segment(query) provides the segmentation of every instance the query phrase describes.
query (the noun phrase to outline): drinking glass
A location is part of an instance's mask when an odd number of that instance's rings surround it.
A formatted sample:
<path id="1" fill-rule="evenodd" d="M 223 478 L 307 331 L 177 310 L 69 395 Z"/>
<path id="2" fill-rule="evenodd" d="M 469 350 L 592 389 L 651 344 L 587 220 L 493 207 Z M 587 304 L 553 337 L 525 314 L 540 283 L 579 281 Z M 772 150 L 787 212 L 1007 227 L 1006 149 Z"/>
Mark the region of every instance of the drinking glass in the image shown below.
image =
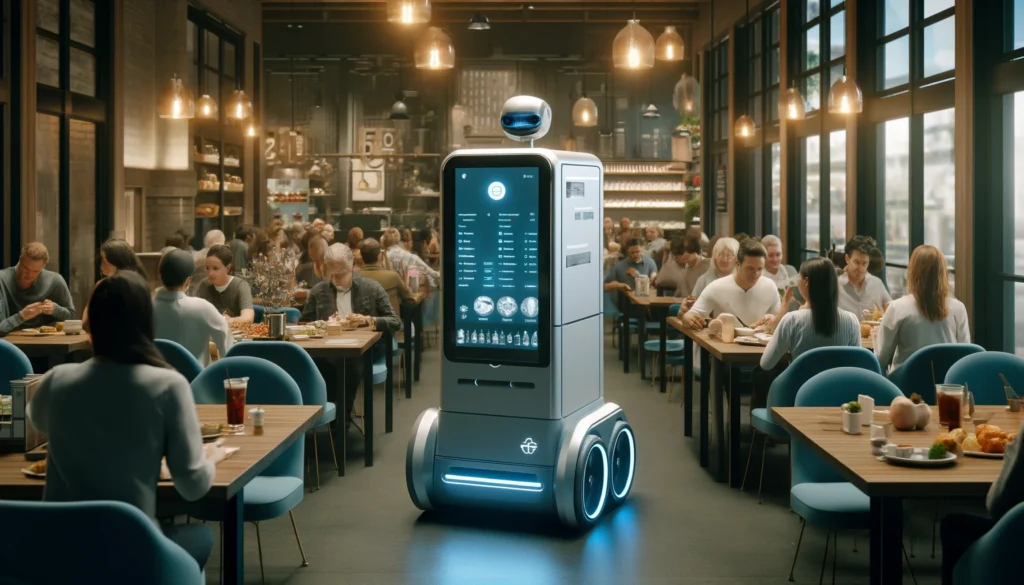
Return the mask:
<path id="1" fill-rule="evenodd" d="M 227 420 L 229 431 L 235 434 L 239 434 L 244 432 L 246 413 L 246 393 L 248 377 L 241 378 L 229 378 L 224 380 L 225 396 L 225 400 L 227 412 Z"/>
<path id="2" fill-rule="evenodd" d="M 943 384 L 936 384 L 936 390 L 940 425 L 945 426 L 951 431 L 962 427 L 965 395 L 965 389 L 963 385 Z"/>

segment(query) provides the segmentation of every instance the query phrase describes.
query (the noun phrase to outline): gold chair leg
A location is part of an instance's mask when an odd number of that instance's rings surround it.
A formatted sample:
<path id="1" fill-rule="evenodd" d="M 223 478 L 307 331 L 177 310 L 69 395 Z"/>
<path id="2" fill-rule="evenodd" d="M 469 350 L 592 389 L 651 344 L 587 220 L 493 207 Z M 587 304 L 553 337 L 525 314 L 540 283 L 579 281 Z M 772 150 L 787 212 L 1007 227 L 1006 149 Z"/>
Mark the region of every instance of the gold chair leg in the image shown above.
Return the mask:
<path id="1" fill-rule="evenodd" d="M 261 582 L 265 585 L 265 577 L 263 561 L 262 554 L 262 550 L 260 533 L 259 524 L 258 522 L 254 522 L 256 530 L 257 541 L 258 547 L 258 552 L 261 574 Z"/>
<path id="2" fill-rule="evenodd" d="M 788 581 L 793 582 L 794 580 L 793 575 L 799 552 L 801 546 L 803 533 L 806 526 L 806 520 L 801 517 L 801 527 L 795 552 L 790 572 L 788 577 Z"/>
<path id="3" fill-rule="evenodd" d="M 333 437 L 332 424 L 326 425 L 328 430 L 331 448 L 335 471 L 339 470 L 338 464 L 335 446 Z"/>
<path id="4" fill-rule="evenodd" d="M 765 460 L 767 445 L 768 436 L 765 435 L 763 440 L 762 447 L 762 455 L 761 468 L 759 480 L 758 493 L 758 504 L 762 504 L 762 495 L 763 477 L 765 465 Z"/>
<path id="5" fill-rule="evenodd" d="M 751 444 L 750 448 L 748 452 L 748 458 L 746 464 L 744 473 L 740 488 L 741 492 L 745 490 L 745 485 L 746 479 L 748 475 L 749 470 L 749 466 L 752 458 L 752 454 L 756 444 L 756 438 L 758 434 L 756 430 L 753 432 Z"/>
<path id="6" fill-rule="evenodd" d="M 289 511 L 289 515 L 292 525 L 293 529 L 302 559 L 302 567 L 306 567 L 310 565 L 309 564 L 304 553 L 294 517 L 292 511 Z"/>
<path id="7" fill-rule="evenodd" d="M 314 450 L 313 462 L 316 478 L 316 490 L 319 491 L 320 487 L 319 459 L 318 452 L 318 439 L 317 434 L 315 426 L 312 430 L 312 437 Z"/>

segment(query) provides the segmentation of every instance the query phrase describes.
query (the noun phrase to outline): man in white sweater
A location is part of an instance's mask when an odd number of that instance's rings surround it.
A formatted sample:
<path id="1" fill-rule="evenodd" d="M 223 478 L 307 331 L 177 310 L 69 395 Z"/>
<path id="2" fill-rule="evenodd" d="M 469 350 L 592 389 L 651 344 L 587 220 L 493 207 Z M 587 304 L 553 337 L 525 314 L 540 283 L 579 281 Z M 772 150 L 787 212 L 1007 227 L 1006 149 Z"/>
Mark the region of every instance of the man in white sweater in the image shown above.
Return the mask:
<path id="1" fill-rule="evenodd" d="M 774 282 L 763 276 L 763 272 L 767 255 L 764 247 L 757 239 L 749 238 L 740 243 L 737 255 L 738 265 L 733 275 L 715 280 L 705 288 L 690 310 L 684 316 L 684 320 L 692 329 L 703 329 L 705 317 L 715 317 L 725 313 L 732 314 L 745 326 L 754 327 L 773 316 L 780 309 L 780 296 Z"/>
<path id="2" fill-rule="evenodd" d="M 227 321 L 210 302 L 202 298 L 186 296 L 185 292 L 189 287 L 194 266 L 193 257 L 183 250 L 172 250 L 162 257 L 159 268 L 163 288 L 157 291 L 154 300 L 154 334 L 156 338 L 172 340 L 182 345 L 205 367 L 211 362 L 209 344 L 212 340 L 222 357 L 231 346 L 234 341 Z"/>

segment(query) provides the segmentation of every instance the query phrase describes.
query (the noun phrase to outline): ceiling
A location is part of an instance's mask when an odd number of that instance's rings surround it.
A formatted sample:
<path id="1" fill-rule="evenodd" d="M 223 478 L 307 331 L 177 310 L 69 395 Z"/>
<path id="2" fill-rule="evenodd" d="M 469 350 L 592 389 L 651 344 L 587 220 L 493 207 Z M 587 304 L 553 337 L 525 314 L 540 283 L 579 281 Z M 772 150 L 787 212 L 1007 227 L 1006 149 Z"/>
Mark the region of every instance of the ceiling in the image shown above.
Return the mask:
<path id="1" fill-rule="evenodd" d="M 566 23 L 570 22 L 621 23 L 634 15 L 642 21 L 679 24 L 696 23 L 699 19 L 701 0 L 647 0 L 640 2 L 630 2 L 623 0 L 582 0 L 578 1 L 552 0 L 512 1 L 490 0 L 462 1 L 458 0 L 432 0 L 432 23 L 441 26 L 467 23 L 475 12 L 485 13 L 492 24 Z M 313 2 L 304 0 L 263 0 L 263 23 L 377 23 L 386 21 L 385 1 L 327 0 Z"/>

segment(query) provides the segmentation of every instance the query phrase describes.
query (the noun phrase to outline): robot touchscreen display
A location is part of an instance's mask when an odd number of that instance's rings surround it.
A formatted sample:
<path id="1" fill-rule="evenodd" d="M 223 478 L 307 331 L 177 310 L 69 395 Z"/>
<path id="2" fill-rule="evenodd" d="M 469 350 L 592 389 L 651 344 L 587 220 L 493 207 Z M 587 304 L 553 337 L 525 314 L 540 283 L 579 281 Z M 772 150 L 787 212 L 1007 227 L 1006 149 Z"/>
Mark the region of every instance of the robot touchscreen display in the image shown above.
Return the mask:
<path id="1" fill-rule="evenodd" d="M 455 273 L 455 347 L 522 352 L 538 352 L 538 330 L 542 296 L 539 290 L 539 169 L 526 167 L 456 168 L 455 173 L 455 238 L 456 250 Z"/>

